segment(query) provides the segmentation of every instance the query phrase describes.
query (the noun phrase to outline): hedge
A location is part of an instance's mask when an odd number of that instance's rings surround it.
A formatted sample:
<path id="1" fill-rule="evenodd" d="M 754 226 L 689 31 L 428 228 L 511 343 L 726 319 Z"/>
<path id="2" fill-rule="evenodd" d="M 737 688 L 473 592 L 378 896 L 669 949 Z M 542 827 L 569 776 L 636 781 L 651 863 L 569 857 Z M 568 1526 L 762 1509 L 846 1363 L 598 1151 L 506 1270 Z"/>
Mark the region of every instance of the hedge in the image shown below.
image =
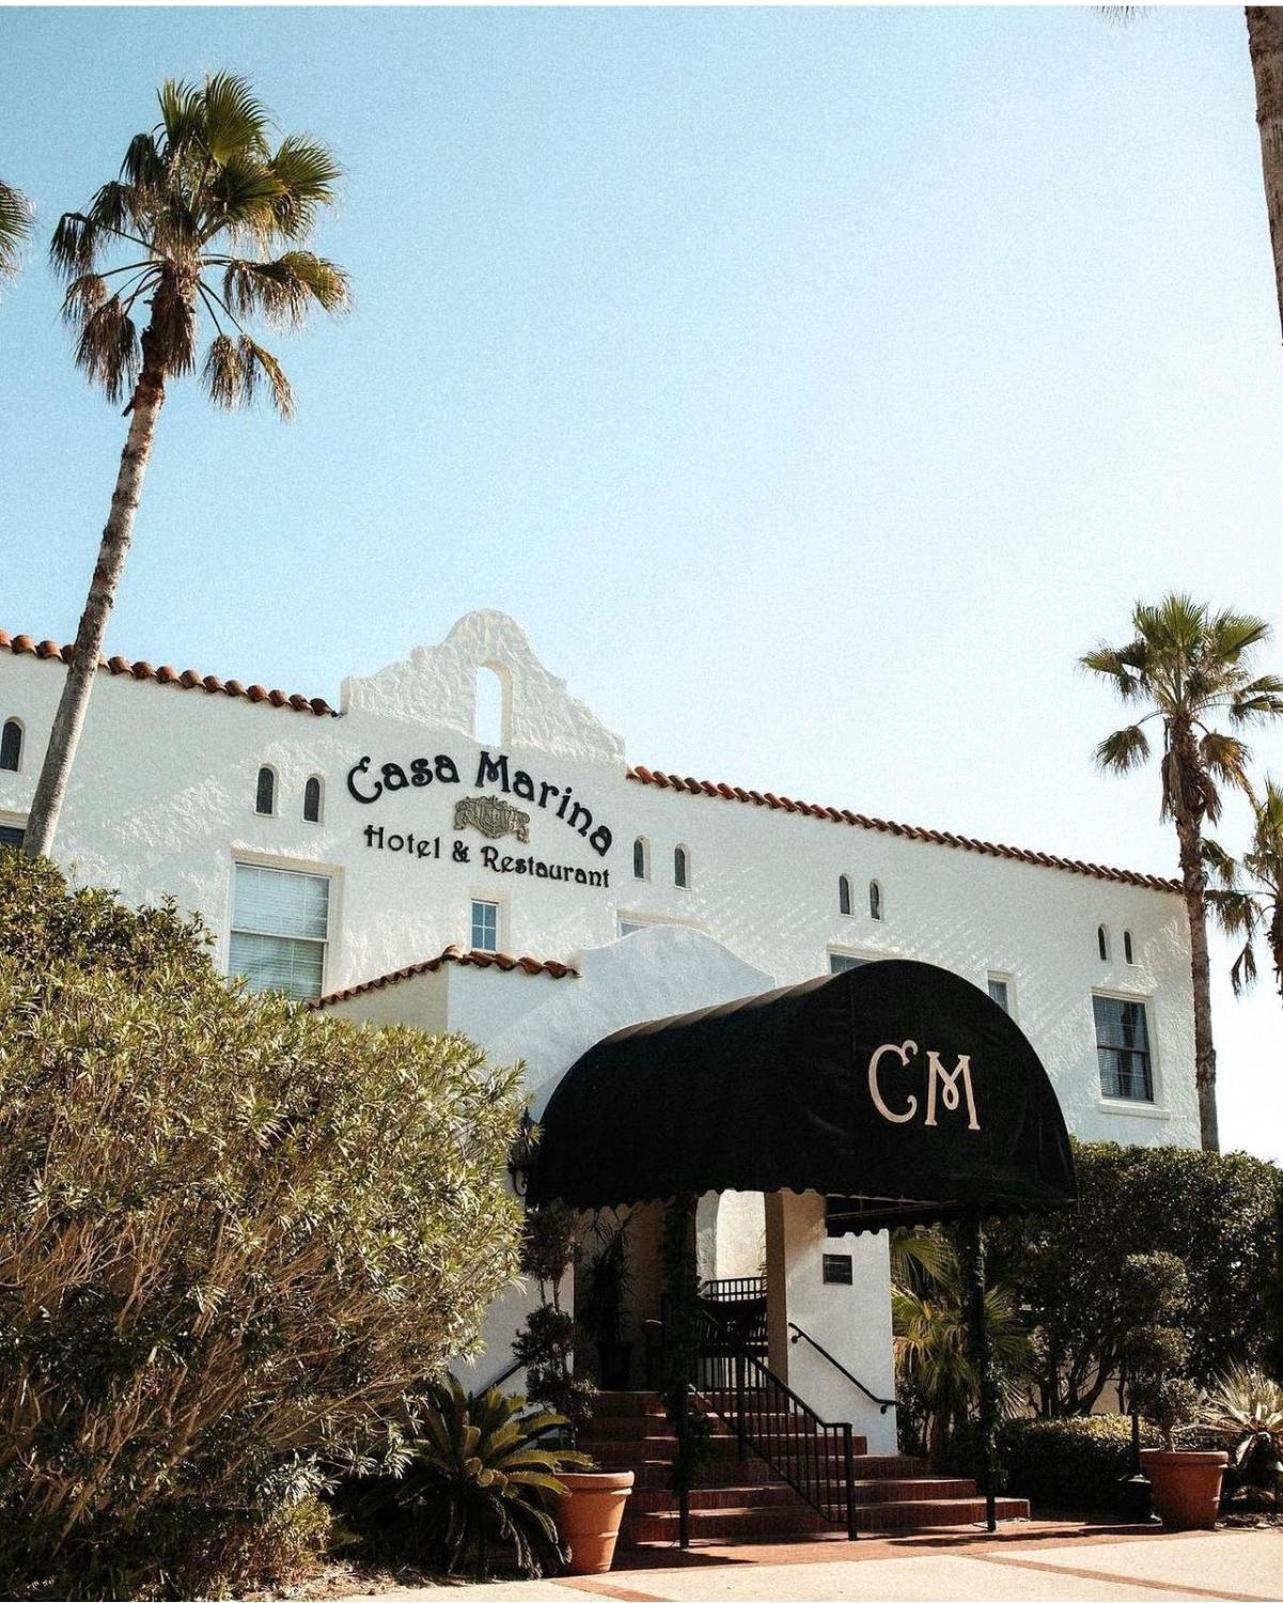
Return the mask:
<path id="1" fill-rule="evenodd" d="M 998 1428 L 998 1451 L 1006 1487 L 1011 1495 L 1029 1498 L 1035 1515 L 1045 1510 L 1103 1509 L 1117 1505 L 1119 1481 L 1131 1471 L 1131 1419 L 1125 1415 L 1099 1415 L 1059 1419 L 1009 1419 Z M 1141 1447 L 1162 1447 L 1162 1439 L 1155 1427 L 1141 1421 Z"/>

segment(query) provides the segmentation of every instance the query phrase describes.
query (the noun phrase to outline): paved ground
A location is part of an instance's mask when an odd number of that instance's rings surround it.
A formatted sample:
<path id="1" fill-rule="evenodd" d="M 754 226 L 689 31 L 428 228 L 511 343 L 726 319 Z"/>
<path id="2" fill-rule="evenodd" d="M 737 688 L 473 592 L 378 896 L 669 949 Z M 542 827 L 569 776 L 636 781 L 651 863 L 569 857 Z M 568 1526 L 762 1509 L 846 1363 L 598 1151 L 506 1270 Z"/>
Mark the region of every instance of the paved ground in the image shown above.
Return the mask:
<path id="1" fill-rule="evenodd" d="M 489 1585 L 475 1595 L 486 1603 L 585 1603 L 595 1599 L 624 1603 L 778 1603 L 873 1603 L 943 1603 L 976 1599 L 1000 1603 L 1076 1603 L 1080 1600 L 1144 1600 L 1148 1603 L 1217 1599 L 1253 1603 L 1279 1603 L 1283 1598 L 1283 1530 L 1234 1530 L 1186 1534 L 1092 1532 L 1076 1527 L 1032 1523 L 995 1538 L 956 1535 L 899 1539 L 700 1549 L 685 1557 L 656 1554 L 652 1564 L 603 1576 Z M 438 1603 L 445 1588 L 416 1588 L 379 1594 L 390 1603 Z"/>

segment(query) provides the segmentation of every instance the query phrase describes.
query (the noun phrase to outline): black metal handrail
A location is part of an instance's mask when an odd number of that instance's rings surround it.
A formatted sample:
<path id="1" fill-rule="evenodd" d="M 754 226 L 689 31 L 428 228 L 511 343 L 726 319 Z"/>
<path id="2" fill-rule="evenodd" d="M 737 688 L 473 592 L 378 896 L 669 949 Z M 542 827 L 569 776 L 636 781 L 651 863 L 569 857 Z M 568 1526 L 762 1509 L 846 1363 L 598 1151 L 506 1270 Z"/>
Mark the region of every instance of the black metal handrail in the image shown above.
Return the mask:
<path id="1" fill-rule="evenodd" d="M 882 1398 L 876 1395 L 825 1348 L 808 1333 L 794 1322 L 788 1321 L 788 1327 L 791 1332 L 790 1343 L 795 1346 L 800 1340 L 804 1340 L 848 1380 L 857 1387 L 864 1396 L 879 1407 L 880 1413 L 885 1414 L 889 1408 L 897 1406 L 896 1398 Z"/>
<path id="2" fill-rule="evenodd" d="M 794 1391 L 732 1335 L 703 1305 L 696 1312 L 701 1338 L 690 1385 L 705 1407 L 736 1432 L 741 1459 L 755 1452 L 825 1519 L 845 1526 L 849 1539 L 857 1538 L 852 1425 L 825 1421 Z"/>

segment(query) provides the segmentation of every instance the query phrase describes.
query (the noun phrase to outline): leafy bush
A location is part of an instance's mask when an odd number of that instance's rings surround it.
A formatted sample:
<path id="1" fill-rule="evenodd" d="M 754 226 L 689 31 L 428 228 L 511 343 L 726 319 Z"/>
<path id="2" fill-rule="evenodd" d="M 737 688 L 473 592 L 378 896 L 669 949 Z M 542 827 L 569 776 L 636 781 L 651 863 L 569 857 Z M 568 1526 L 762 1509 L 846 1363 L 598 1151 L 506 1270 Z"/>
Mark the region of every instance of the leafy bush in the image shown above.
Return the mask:
<path id="1" fill-rule="evenodd" d="M 525 1398 L 491 1389 L 472 1399 L 452 1376 L 429 1391 L 422 1408 L 420 1433 L 406 1445 L 410 1456 L 401 1473 L 356 1490 L 344 1513 L 347 1520 L 388 1554 L 424 1565 L 441 1565 L 450 1576 L 469 1565 L 476 1580 L 489 1578 L 496 1548 L 507 1552 L 516 1571 L 535 1578 L 560 1568 L 564 1557 L 552 1509 L 566 1487 L 557 1477 L 561 1470 L 592 1467 L 586 1455 L 548 1445 L 547 1433 L 567 1423 L 562 1415 L 527 1410 Z"/>
<path id="2" fill-rule="evenodd" d="M 998 1451 L 1006 1486 L 1013 1495 L 1029 1497 L 1036 1514 L 1044 1509 L 1071 1511 L 1110 1508 L 1117 1502 L 1119 1481 L 1131 1472 L 1131 1421 L 1127 1415 L 1101 1415 L 1050 1420 L 1008 1419 L 998 1427 Z M 1141 1447 L 1162 1447 L 1162 1436 L 1153 1426 L 1141 1422 Z"/>
<path id="3" fill-rule="evenodd" d="M 1033 1378 L 1040 1413 L 1049 1416 L 1087 1412 L 1125 1363 L 1128 1334 L 1136 1327 L 1129 1286 L 1147 1261 L 1162 1253 L 1182 1260 L 1189 1292 L 1179 1313 L 1156 1322 L 1179 1329 L 1186 1343 L 1189 1375 L 1202 1386 L 1235 1364 L 1260 1362 L 1272 1335 L 1263 1307 L 1283 1316 L 1274 1282 L 1280 1253 L 1280 1172 L 1274 1165 L 1239 1154 L 1228 1155 L 1171 1147 L 1124 1147 L 1111 1143 L 1073 1144 L 1081 1196 L 1077 1209 L 1052 1215 L 1012 1217 L 991 1229 L 991 1275 L 1013 1285 L 1037 1332 L 1037 1361 Z"/>
<path id="4" fill-rule="evenodd" d="M 391 1421 L 407 1388 L 475 1347 L 487 1304 L 516 1271 L 519 1212 L 503 1181 L 505 1156 L 518 1116 L 513 1073 L 491 1071 L 468 1041 L 405 1030 L 368 1031 L 278 997 L 245 995 L 214 972 L 201 929 L 166 907 L 132 911 L 104 891 L 68 892 L 55 868 L 0 852 L 0 1418 L 0 1591 L 5 1595 L 209 1595 L 286 1567 L 325 1533 L 316 1495 L 332 1465 L 368 1462 L 396 1433 Z"/>

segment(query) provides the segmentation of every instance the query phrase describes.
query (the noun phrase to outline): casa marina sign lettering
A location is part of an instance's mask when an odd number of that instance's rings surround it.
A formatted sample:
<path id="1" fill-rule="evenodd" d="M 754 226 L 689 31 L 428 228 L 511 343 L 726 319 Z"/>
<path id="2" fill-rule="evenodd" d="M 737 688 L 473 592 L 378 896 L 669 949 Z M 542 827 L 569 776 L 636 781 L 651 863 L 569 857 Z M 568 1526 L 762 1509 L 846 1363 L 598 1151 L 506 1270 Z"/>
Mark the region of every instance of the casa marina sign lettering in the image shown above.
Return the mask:
<path id="1" fill-rule="evenodd" d="M 613 832 L 604 824 L 594 822 L 593 812 L 580 801 L 573 799 L 573 787 L 537 781 L 525 770 L 510 767 L 508 756 L 481 750 L 473 783 L 476 788 L 494 787 L 540 809 L 551 811 L 584 839 L 598 856 L 605 859 L 613 843 Z M 357 802 L 367 806 L 407 789 L 462 782 L 458 766 L 450 755 L 442 754 L 415 757 L 406 765 L 388 761 L 373 773 L 371 756 L 363 756 L 347 771 L 347 791 Z M 477 797 L 458 804 L 455 814 L 455 829 L 471 824 L 492 838 L 511 832 L 526 844 L 530 815 L 496 797 Z"/>
<path id="2" fill-rule="evenodd" d="M 971 1077 L 970 1054 L 959 1054 L 953 1070 L 945 1069 L 937 1050 L 927 1050 L 927 1072 L 926 1102 L 922 1124 L 927 1127 L 937 1127 L 938 1106 L 951 1113 L 957 1112 L 965 1095 L 968 1131 L 980 1130 Z M 917 1117 L 920 1103 L 917 1094 L 909 1094 L 897 1110 L 886 1101 L 886 1088 L 880 1077 L 884 1060 L 892 1060 L 903 1068 L 908 1068 L 920 1049 L 914 1040 L 905 1040 L 902 1044 L 888 1043 L 881 1045 L 871 1054 L 868 1069 L 868 1088 L 874 1106 L 883 1119 L 895 1124 L 907 1124 Z"/>
<path id="3" fill-rule="evenodd" d="M 452 816 L 455 839 L 386 824 L 366 824 L 362 832 L 366 849 L 404 855 L 422 863 L 477 864 L 487 872 L 608 889 L 609 870 L 502 852 L 493 842 L 510 837 L 522 845 L 529 845 L 534 808 L 550 812 L 581 836 L 599 857 L 604 858 L 614 844 L 611 829 L 595 820 L 589 807 L 574 797 L 573 788 L 535 780 L 524 770 L 512 767 L 507 756 L 483 750 L 479 755 L 474 782 L 476 788 L 495 786 L 504 793 L 467 796 L 454 801 Z M 464 783 L 459 764 L 447 753 L 412 758 L 408 763 L 384 762 L 376 768 L 370 755 L 363 756 L 347 770 L 347 790 L 355 801 L 366 807 L 402 792 Z M 472 828 L 487 842 L 476 846 L 460 836 Z M 506 799 L 509 794 L 531 805 L 529 811 Z"/>

